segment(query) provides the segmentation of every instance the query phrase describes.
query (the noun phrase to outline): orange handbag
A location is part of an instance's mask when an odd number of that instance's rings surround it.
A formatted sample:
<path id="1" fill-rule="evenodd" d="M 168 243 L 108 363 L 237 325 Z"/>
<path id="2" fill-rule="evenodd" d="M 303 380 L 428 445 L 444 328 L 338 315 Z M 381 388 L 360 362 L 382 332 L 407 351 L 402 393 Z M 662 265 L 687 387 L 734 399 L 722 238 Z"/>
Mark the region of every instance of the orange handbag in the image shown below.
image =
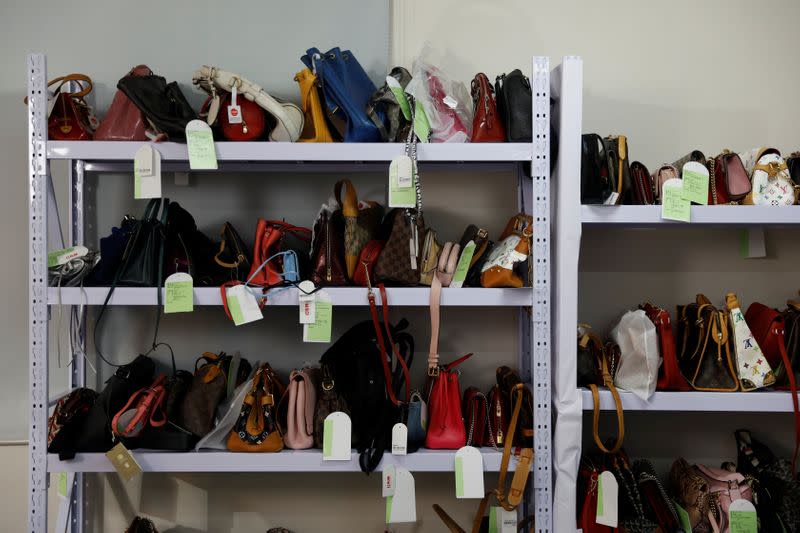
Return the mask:
<path id="1" fill-rule="evenodd" d="M 532 217 L 521 213 L 511 218 L 500 238 L 500 242 L 492 248 L 481 273 L 481 286 L 488 288 L 506 287 L 515 288 L 521 288 L 524 284 L 522 277 L 515 271 L 515 267 L 529 258 L 531 251 L 531 240 L 533 228 Z"/>
<path id="2" fill-rule="evenodd" d="M 277 413 L 277 399 L 283 396 L 285 389 L 270 366 L 266 363 L 258 368 L 253 379 L 251 388 L 244 400 L 240 414 L 227 439 L 226 446 L 230 451 L 241 452 L 277 452 L 283 450 L 284 442 L 282 432 L 278 424 Z"/>
<path id="3" fill-rule="evenodd" d="M 334 141 L 327 123 L 325 114 L 323 110 L 317 84 L 317 78 L 311 70 L 307 68 L 302 70 L 295 75 L 294 80 L 298 83 L 301 95 L 302 107 L 304 115 L 304 125 L 299 142 L 332 142 Z"/>

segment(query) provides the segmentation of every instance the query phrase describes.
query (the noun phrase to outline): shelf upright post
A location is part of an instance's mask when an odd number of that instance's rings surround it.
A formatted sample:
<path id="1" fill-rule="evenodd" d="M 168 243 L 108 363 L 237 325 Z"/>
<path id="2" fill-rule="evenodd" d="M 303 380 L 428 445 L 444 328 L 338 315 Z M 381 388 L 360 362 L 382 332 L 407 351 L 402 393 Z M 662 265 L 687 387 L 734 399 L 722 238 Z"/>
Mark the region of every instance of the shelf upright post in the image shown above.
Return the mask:
<path id="1" fill-rule="evenodd" d="M 533 335 L 531 342 L 533 348 L 531 362 L 534 410 L 534 505 L 535 525 L 537 533 L 548 533 L 552 531 L 551 424 L 550 367 L 551 362 L 550 311 L 551 296 L 550 283 L 550 105 L 550 70 L 548 57 L 535 57 L 533 62 L 532 81 L 533 117 L 533 149 L 531 165 L 532 182 L 530 187 L 533 216 L 532 256 L 533 263 L 533 299 L 531 316 L 527 319 L 532 322 Z"/>
<path id="2" fill-rule="evenodd" d="M 29 351 L 29 478 L 28 533 L 47 533 L 47 492 L 48 484 L 47 461 L 48 375 L 47 245 L 47 177 L 49 173 L 49 166 L 46 156 L 47 134 L 47 81 L 46 59 L 43 54 L 30 54 L 27 59 L 28 128 L 29 246 Z"/>

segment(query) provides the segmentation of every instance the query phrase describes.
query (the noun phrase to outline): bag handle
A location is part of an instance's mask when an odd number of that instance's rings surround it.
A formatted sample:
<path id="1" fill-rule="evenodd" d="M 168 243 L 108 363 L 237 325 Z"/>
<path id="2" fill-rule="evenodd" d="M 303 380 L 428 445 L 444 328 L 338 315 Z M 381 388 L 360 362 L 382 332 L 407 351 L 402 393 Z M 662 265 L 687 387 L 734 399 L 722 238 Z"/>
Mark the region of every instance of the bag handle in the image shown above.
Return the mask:
<path id="1" fill-rule="evenodd" d="M 789 388 L 792 396 L 794 420 L 795 424 L 795 446 L 792 458 L 792 477 L 796 478 L 796 464 L 800 447 L 800 402 L 798 399 L 798 391 L 793 368 L 785 347 L 784 334 L 782 332 L 778 333 L 779 338 L 778 347 L 786 371 L 789 383 Z"/>
<path id="2" fill-rule="evenodd" d="M 624 415 L 621 399 L 613 381 L 609 367 L 608 355 L 605 349 L 601 349 L 600 356 L 600 370 L 604 386 L 609 389 L 614 400 L 617 416 L 617 421 L 618 433 L 614 445 L 609 449 L 603 443 L 599 433 L 600 401 L 598 388 L 596 384 L 590 384 L 589 387 L 591 391 L 593 400 L 593 419 L 592 426 L 593 438 L 597 446 L 603 453 L 610 454 L 616 453 L 621 449 L 624 439 L 625 432 Z"/>
<path id="3" fill-rule="evenodd" d="M 342 214 L 346 217 L 354 217 L 358 216 L 358 201 L 357 192 L 351 181 L 346 178 L 338 181 L 335 185 L 335 197 L 339 206 L 342 210 Z M 344 201 L 343 203 L 341 195 L 343 187 L 346 187 Z"/>

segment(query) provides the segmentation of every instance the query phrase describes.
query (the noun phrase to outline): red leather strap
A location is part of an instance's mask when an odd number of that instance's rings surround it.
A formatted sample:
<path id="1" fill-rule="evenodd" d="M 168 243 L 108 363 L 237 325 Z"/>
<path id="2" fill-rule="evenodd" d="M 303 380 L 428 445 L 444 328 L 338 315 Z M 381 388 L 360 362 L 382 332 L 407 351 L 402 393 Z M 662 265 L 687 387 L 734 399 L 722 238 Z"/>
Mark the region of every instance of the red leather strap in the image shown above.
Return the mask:
<path id="1" fill-rule="evenodd" d="M 397 406 L 401 404 L 394 392 L 394 388 L 392 382 L 392 375 L 388 360 L 388 354 L 386 351 L 384 338 L 373 291 L 369 288 L 368 293 L 368 298 L 372 320 L 381 354 L 381 358 L 386 384 L 387 393 L 393 404 Z M 392 339 L 388 319 L 388 305 L 386 292 L 383 284 L 379 284 L 379 289 L 381 293 L 382 304 L 386 330 L 394 353 L 402 367 L 405 381 L 406 403 L 410 400 L 409 374 L 407 366 L 404 359 L 399 353 Z"/>
<path id="2" fill-rule="evenodd" d="M 789 358 L 785 348 L 785 343 L 780 332 L 774 332 L 781 337 L 780 342 L 778 342 L 779 349 L 787 375 L 789 383 L 789 387 L 792 397 L 795 426 L 795 446 L 792 458 L 792 468 L 793 478 L 796 474 L 796 463 L 798 455 L 798 451 L 800 451 L 800 403 L 798 400 L 798 395 L 797 386 L 793 369 Z"/>
<path id="3" fill-rule="evenodd" d="M 405 386 L 405 402 L 410 403 L 410 373 L 404 358 L 400 354 L 398 349 L 394 342 L 391 331 L 390 325 L 387 293 L 384 284 L 380 282 L 379 289 L 381 296 L 384 322 L 388 338 L 394 354 L 400 364 L 403 371 Z"/>

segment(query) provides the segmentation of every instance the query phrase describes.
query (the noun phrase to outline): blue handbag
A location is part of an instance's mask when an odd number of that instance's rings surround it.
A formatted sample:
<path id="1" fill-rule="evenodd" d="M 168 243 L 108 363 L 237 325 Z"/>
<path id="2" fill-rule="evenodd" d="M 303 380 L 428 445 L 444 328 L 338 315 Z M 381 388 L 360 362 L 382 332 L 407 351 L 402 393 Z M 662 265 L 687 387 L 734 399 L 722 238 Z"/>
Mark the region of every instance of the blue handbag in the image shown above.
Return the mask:
<path id="1" fill-rule="evenodd" d="M 380 142 L 382 138 L 379 130 L 367 114 L 367 109 L 370 99 L 377 89 L 350 50 L 341 51 L 338 47 L 323 53 L 316 48 L 310 48 L 300 60 L 315 73 L 324 98 L 327 114 L 335 128 L 339 130 L 345 142 Z M 386 121 L 382 110 L 379 115 L 381 121 Z"/>

